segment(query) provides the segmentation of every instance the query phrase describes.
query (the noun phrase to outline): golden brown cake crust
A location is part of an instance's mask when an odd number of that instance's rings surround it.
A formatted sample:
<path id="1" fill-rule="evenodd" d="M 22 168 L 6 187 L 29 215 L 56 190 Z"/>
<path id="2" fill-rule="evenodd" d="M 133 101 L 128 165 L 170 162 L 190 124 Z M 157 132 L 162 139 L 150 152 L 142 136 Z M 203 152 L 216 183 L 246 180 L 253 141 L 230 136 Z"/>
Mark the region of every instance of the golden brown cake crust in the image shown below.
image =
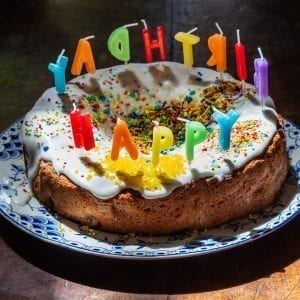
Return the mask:
<path id="1" fill-rule="evenodd" d="M 272 203 L 280 189 L 287 175 L 288 167 L 285 140 L 282 128 L 282 120 L 279 119 L 279 129 L 275 134 L 271 142 L 263 154 L 257 157 L 243 167 L 235 171 L 231 176 L 220 182 L 216 180 L 199 179 L 191 184 L 179 187 L 166 197 L 158 199 L 145 199 L 137 192 L 133 190 L 127 190 L 108 200 L 101 200 L 85 190 L 71 182 L 66 176 L 57 174 L 50 163 L 42 160 L 40 162 L 38 171 L 33 181 L 33 191 L 36 197 L 47 206 L 59 214 L 89 226 L 101 229 L 101 230 L 122 233 L 134 232 L 139 233 L 165 234 L 187 229 L 201 229 L 211 227 L 229 220 L 245 216 L 261 209 Z"/>

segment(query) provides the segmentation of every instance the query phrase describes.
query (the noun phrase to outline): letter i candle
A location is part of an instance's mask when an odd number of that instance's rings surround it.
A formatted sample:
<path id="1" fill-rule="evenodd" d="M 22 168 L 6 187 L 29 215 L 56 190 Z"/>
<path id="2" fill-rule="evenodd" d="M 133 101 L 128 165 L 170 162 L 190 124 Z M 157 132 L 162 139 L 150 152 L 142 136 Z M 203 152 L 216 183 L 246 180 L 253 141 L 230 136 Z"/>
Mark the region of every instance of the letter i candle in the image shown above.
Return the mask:
<path id="1" fill-rule="evenodd" d="M 247 79 L 247 69 L 246 58 L 245 49 L 244 45 L 240 42 L 240 33 L 238 28 L 237 31 L 237 42 L 234 47 L 235 51 L 236 62 L 238 78 L 242 83 L 242 89 L 244 93 L 245 91 L 245 82 Z"/>

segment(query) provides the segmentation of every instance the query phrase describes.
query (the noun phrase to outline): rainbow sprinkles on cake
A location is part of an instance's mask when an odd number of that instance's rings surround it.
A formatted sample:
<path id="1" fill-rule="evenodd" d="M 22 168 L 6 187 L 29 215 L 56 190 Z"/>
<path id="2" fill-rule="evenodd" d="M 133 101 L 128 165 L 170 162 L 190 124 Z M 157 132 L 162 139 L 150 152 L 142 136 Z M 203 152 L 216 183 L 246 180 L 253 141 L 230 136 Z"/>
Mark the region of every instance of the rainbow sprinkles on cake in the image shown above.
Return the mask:
<path id="1" fill-rule="evenodd" d="M 49 70 L 54 74 L 55 88 L 47 89 L 25 118 L 23 128 L 23 140 L 28 176 L 34 195 L 49 208 L 80 223 L 112 232 L 133 232 L 162 234 L 187 229 L 199 229 L 213 226 L 234 218 L 242 217 L 271 203 L 279 191 L 288 171 L 281 117 L 277 115 L 272 101 L 268 94 L 268 64 L 259 47 L 260 58 L 255 59 L 255 87 L 246 83 L 247 77 L 245 50 L 237 30 L 238 42 L 234 45 L 239 81 L 226 73 L 226 38 L 217 23 L 218 33 L 208 37 L 208 47 L 212 53 L 207 62 L 209 66 L 216 66 L 216 70 L 193 67 L 193 46 L 199 42 L 199 37 L 194 34 L 196 28 L 186 32 L 178 32 L 174 38 L 183 45 L 184 64 L 167 61 L 167 50 L 163 26 L 157 26 L 157 38 L 153 38 L 144 20 L 144 28 L 142 33 L 146 63 L 130 63 L 129 27 L 137 25 L 131 24 L 118 28 L 111 33 L 108 40 L 108 48 L 112 55 L 125 64 L 96 70 L 90 40 L 93 35 L 79 40 L 70 72 L 77 76 L 66 84 L 65 75 L 68 59 L 62 50 L 55 63 L 49 64 Z M 161 60 L 154 63 L 153 54 L 156 50 Z M 80 76 L 84 65 L 88 73 Z"/>

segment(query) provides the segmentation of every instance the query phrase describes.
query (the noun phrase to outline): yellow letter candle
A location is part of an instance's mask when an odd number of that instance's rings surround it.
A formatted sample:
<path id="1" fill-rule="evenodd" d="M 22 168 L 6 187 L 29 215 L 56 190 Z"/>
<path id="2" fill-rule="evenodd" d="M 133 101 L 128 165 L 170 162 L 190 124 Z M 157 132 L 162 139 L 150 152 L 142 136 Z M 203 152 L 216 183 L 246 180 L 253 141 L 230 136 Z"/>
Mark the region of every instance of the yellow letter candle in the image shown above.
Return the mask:
<path id="1" fill-rule="evenodd" d="M 182 43 L 183 51 L 184 65 L 188 68 L 192 67 L 194 63 L 193 46 L 194 45 L 200 42 L 200 37 L 192 34 L 190 34 L 198 29 L 196 26 L 195 28 L 186 33 L 184 32 L 178 32 L 175 36 L 175 40 L 176 40 Z"/>
<path id="2" fill-rule="evenodd" d="M 168 128 L 163 126 L 160 126 L 156 125 L 153 130 L 153 134 L 152 155 L 152 163 L 153 165 L 157 165 L 159 161 L 159 155 L 161 151 L 171 147 L 173 144 L 173 135 L 172 131 Z"/>

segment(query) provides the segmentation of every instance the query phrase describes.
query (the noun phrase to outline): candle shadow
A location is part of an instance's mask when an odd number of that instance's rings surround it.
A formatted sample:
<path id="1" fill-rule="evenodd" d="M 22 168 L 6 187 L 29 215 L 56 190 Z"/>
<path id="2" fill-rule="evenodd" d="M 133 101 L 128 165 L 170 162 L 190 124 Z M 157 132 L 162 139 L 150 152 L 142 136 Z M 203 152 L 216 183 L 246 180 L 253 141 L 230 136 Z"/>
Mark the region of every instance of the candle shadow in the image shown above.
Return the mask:
<path id="1" fill-rule="evenodd" d="M 193 85 L 201 86 L 202 87 L 206 87 L 210 85 L 212 83 L 209 81 L 203 81 L 201 76 L 199 75 L 198 75 L 193 74 L 189 76 L 189 83 Z"/>
<path id="2" fill-rule="evenodd" d="M 127 71 L 120 72 L 117 76 L 122 86 L 123 87 L 127 89 L 131 92 L 137 91 L 143 88 L 143 86 L 134 72 L 130 70 L 125 70 Z"/>
<path id="3" fill-rule="evenodd" d="M 161 84 L 165 82 L 170 82 L 174 85 L 176 85 L 178 84 L 178 80 L 177 79 L 170 68 L 170 67 L 163 65 L 162 67 L 158 68 L 158 67 L 154 65 L 150 65 L 152 66 L 149 66 L 149 72 L 153 77 L 157 84 Z"/>
<path id="4" fill-rule="evenodd" d="M 73 104 L 72 100 L 71 100 L 69 95 L 64 93 L 65 94 L 58 94 L 59 97 L 63 105 L 63 112 L 66 113 L 70 113 L 73 109 Z"/>
<path id="5" fill-rule="evenodd" d="M 89 168 L 92 168 L 98 176 L 103 176 L 104 172 L 104 170 L 101 164 L 97 162 L 92 161 L 89 157 L 83 156 L 79 158 L 83 164 Z"/>
<path id="6" fill-rule="evenodd" d="M 266 99 L 262 101 L 265 101 L 265 103 L 263 107 L 260 99 L 254 95 L 250 94 L 248 94 L 247 97 L 254 105 L 261 106 L 262 108 L 262 112 L 265 118 L 274 124 L 277 124 L 277 117 L 278 117 L 275 109 L 275 105 L 271 98 L 269 97 Z"/>
<path id="7" fill-rule="evenodd" d="M 85 84 L 78 81 L 71 83 L 68 84 L 72 84 L 76 86 L 80 89 L 84 91 L 86 93 L 92 95 L 99 96 L 103 95 L 103 93 L 100 85 L 96 78 L 92 77 L 90 77 L 89 81 L 89 85 Z"/>
<path id="8" fill-rule="evenodd" d="M 99 83 L 94 77 L 90 77 L 90 85 L 85 85 L 83 88 L 84 92 L 89 93 L 87 94 L 92 94 L 96 96 L 101 96 L 103 93 L 101 87 Z"/>

